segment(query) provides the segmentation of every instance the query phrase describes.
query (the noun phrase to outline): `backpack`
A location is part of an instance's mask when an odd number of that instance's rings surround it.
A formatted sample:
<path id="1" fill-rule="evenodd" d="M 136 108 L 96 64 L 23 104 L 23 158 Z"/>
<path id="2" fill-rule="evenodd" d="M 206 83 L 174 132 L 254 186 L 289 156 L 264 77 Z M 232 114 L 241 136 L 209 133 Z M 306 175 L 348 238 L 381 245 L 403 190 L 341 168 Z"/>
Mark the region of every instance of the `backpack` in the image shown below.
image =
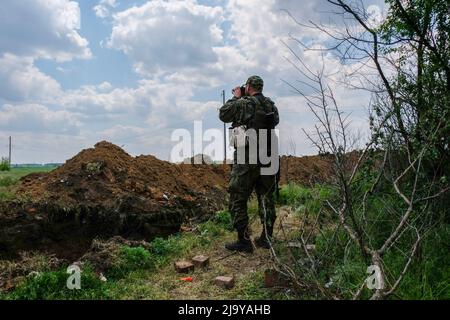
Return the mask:
<path id="1" fill-rule="evenodd" d="M 276 125 L 275 114 L 275 105 L 273 101 L 269 98 L 262 96 L 257 97 L 247 97 L 253 103 L 254 107 L 254 112 L 253 116 L 246 125 L 241 125 L 236 127 L 230 128 L 229 143 L 230 147 L 239 148 L 248 146 L 249 139 L 246 135 L 246 131 L 249 129 L 254 129 L 258 132 L 259 129 L 274 129 Z"/>
<path id="2" fill-rule="evenodd" d="M 275 105 L 273 101 L 269 98 L 263 96 L 258 97 L 250 97 L 254 104 L 255 109 L 253 118 L 249 122 L 248 128 L 252 128 L 256 130 L 261 129 L 274 129 L 276 125 L 275 120 Z"/>

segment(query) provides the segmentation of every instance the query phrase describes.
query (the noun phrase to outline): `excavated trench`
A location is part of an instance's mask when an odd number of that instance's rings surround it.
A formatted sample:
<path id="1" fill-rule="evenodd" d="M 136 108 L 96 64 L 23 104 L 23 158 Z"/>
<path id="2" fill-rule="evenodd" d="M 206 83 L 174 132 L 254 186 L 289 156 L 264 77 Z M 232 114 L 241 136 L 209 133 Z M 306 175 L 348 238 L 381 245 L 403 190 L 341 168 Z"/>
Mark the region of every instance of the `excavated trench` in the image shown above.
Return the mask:
<path id="1" fill-rule="evenodd" d="M 96 144 L 94 148 L 84 150 L 60 167 L 49 173 L 29 175 L 21 179 L 15 200 L 0 204 L 0 259 L 8 259 L 16 257 L 22 251 L 41 250 L 65 259 L 74 260 L 81 256 L 90 246 L 93 239 L 117 236 L 133 240 L 149 240 L 178 232 L 182 224 L 188 221 L 200 221 L 208 219 L 213 213 L 223 208 L 226 203 L 226 178 L 229 172 L 227 167 L 211 165 L 177 165 L 149 156 L 132 157 L 119 147 L 104 141 Z"/>
<path id="2" fill-rule="evenodd" d="M 82 256 L 90 246 L 93 239 L 108 239 L 115 236 L 120 236 L 129 240 L 151 240 L 156 237 L 162 237 L 178 232 L 183 223 L 204 221 L 227 205 L 227 183 L 230 171 L 228 166 L 209 164 L 173 164 L 148 155 L 144 156 L 132 157 L 119 147 L 103 140 L 91 148 L 83 150 L 60 167 L 49 173 L 41 173 L 31 174 L 22 178 L 16 192 L 16 197 L 14 201 L 0 203 L 0 260 L 18 257 L 24 251 L 40 250 L 73 261 Z M 290 157 L 282 156 L 281 161 L 281 184 L 294 182 L 305 185 L 327 182 L 332 174 L 332 156 Z"/>

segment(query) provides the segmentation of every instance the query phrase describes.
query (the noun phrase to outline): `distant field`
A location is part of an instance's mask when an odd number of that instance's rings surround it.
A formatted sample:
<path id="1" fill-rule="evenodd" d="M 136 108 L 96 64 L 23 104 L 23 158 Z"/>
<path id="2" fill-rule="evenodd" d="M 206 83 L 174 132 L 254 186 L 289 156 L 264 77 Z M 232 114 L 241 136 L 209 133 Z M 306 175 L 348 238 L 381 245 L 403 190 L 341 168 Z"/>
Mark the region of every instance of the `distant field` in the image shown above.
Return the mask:
<path id="1" fill-rule="evenodd" d="M 0 171 L 0 180 L 12 178 L 13 179 L 19 179 L 22 177 L 31 173 L 42 172 L 47 172 L 51 171 L 56 168 L 53 166 L 45 166 L 41 167 L 27 167 L 13 168 L 9 171 Z"/>
<path id="2" fill-rule="evenodd" d="M 9 171 L 0 171 L 0 201 L 7 200 L 14 198 L 14 185 L 16 185 L 20 178 L 27 175 L 32 173 L 43 172 L 49 172 L 55 169 L 55 166 L 44 166 L 42 167 L 27 167 L 13 168 Z"/>

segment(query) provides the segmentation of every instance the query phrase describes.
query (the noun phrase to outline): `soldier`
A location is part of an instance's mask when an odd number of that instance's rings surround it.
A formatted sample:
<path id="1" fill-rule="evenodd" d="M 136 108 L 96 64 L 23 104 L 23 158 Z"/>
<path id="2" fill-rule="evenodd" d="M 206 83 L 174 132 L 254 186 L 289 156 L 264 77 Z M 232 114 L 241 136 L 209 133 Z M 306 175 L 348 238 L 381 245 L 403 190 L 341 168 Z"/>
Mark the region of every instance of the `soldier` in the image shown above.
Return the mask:
<path id="1" fill-rule="evenodd" d="M 276 174 L 265 175 L 261 173 L 262 165 L 260 161 L 258 151 L 258 162 L 252 163 L 249 159 L 249 145 L 241 146 L 245 151 L 245 160 L 243 164 L 238 161 L 238 148 L 235 144 L 234 158 L 229 186 L 230 200 L 229 208 L 233 221 L 233 225 L 238 234 L 238 241 L 224 245 L 229 250 L 236 251 L 253 252 L 253 247 L 250 240 L 248 225 L 247 202 L 254 189 L 258 198 L 260 220 L 263 225 L 263 230 L 260 236 L 254 243 L 259 247 L 270 249 L 270 239 L 273 233 L 273 228 L 276 217 L 274 198 L 274 192 L 276 188 Z M 232 128 L 255 129 L 259 136 L 260 129 L 273 129 L 279 122 L 278 110 L 273 102 L 262 94 L 264 82 L 259 76 L 252 76 L 247 80 L 244 93 L 240 86 L 232 90 L 234 97 L 227 101 L 220 109 L 220 118 L 224 123 L 232 122 Z M 272 137 L 269 131 L 267 142 L 267 151 L 269 155 L 272 151 L 270 137 Z M 256 140 L 258 150 L 262 147 L 259 142 L 260 138 Z"/>

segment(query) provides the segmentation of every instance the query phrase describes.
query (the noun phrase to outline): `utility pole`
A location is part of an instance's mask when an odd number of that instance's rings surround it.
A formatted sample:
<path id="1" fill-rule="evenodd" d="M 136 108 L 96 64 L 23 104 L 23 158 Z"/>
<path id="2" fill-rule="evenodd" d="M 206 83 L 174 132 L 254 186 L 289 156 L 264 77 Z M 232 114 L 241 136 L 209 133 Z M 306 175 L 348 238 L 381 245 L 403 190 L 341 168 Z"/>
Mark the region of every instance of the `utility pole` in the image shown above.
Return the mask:
<path id="1" fill-rule="evenodd" d="M 12 138 L 10 135 L 9 140 L 9 159 L 8 157 L 9 161 L 9 166 L 11 166 L 11 158 L 12 142 Z"/>
<path id="2" fill-rule="evenodd" d="M 224 160 L 223 164 L 226 165 L 227 156 L 226 153 L 227 146 L 226 141 L 226 124 L 225 121 L 223 125 L 224 133 Z M 222 91 L 223 105 L 225 104 L 225 90 Z"/>

